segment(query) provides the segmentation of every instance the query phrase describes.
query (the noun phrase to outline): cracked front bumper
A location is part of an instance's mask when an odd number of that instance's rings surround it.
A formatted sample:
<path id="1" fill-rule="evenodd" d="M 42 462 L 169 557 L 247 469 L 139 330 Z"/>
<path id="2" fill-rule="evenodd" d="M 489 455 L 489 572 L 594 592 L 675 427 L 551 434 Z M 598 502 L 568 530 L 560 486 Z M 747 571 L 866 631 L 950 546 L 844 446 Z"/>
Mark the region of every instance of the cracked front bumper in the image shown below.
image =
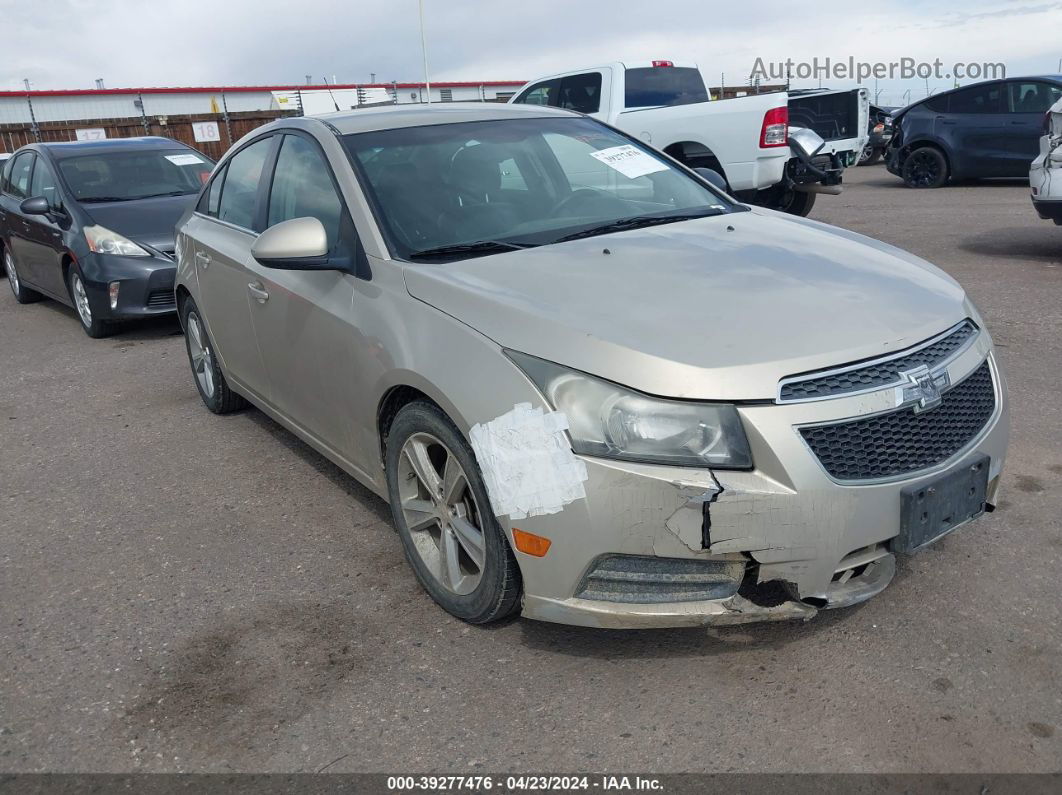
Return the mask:
<path id="1" fill-rule="evenodd" d="M 799 426 L 878 413 L 891 408 L 887 391 L 791 405 L 764 404 L 739 407 L 757 467 L 751 472 L 706 471 L 587 458 L 586 499 L 570 503 L 560 513 L 515 521 L 515 527 L 552 539 L 548 556 L 534 559 L 518 552 L 525 586 L 525 617 L 584 626 L 623 628 L 721 625 L 814 617 L 818 609 L 850 606 L 874 596 L 890 584 L 896 566 L 890 545 L 901 525 L 901 494 L 905 488 L 923 485 L 982 456 L 989 456 L 987 503 L 994 506 L 1008 441 L 1006 388 L 991 351 L 991 343 L 986 334 L 948 366 L 954 383 L 989 359 L 997 398 L 994 413 L 974 440 L 950 459 L 915 476 L 862 484 L 839 483 L 831 478 L 797 432 Z M 722 599 L 640 601 L 587 598 L 586 579 L 605 556 L 638 556 L 668 560 L 701 560 L 740 564 L 737 585 Z M 657 582 L 680 581 L 689 567 L 669 573 L 665 565 Z M 777 586 L 783 597 L 765 600 L 756 589 L 766 584 Z"/>

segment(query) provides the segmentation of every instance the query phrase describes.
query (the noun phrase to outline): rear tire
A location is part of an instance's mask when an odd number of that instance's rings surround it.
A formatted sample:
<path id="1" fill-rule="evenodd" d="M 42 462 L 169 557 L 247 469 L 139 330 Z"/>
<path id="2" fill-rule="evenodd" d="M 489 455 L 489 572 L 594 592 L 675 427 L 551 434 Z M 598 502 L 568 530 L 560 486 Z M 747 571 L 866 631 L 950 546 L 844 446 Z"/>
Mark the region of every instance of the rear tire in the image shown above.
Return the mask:
<path id="1" fill-rule="evenodd" d="M 815 203 L 817 194 L 809 192 L 797 191 L 791 188 L 786 189 L 776 185 L 766 196 L 766 200 L 760 203 L 771 209 L 802 217 L 808 216 Z"/>
<path id="2" fill-rule="evenodd" d="M 948 163 L 942 152 L 931 146 L 922 146 L 910 152 L 904 161 L 902 169 L 902 177 L 906 186 L 912 188 L 940 188 L 947 182 L 949 175 Z"/>
<path id="3" fill-rule="evenodd" d="M 869 144 L 867 144 L 861 153 L 857 165 L 860 166 L 866 166 L 875 164 L 882 158 L 882 150 Z"/>
<path id="4" fill-rule="evenodd" d="M 483 624 L 501 620 L 519 609 L 523 581 L 514 555 L 493 511 L 472 449 L 447 416 L 436 405 L 416 401 L 399 410 L 386 437 L 385 468 L 392 515 L 408 561 L 424 590 L 448 613 L 471 624 Z"/>
<path id="5" fill-rule="evenodd" d="M 114 330 L 113 325 L 98 319 L 92 309 L 89 300 L 83 277 L 78 265 L 74 264 L 68 269 L 67 280 L 68 290 L 77 315 L 83 329 L 90 338 L 99 339 L 110 335 Z"/>
<path id="6" fill-rule="evenodd" d="M 42 295 L 24 285 L 18 275 L 16 262 L 9 249 L 4 247 L 4 265 L 9 284 L 16 301 L 20 304 L 28 304 L 42 300 Z"/>
<path id="7" fill-rule="evenodd" d="M 181 314 L 182 324 L 185 331 L 186 347 L 195 382 L 201 398 L 208 409 L 219 416 L 243 409 L 247 405 L 247 401 L 229 388 L 216 357 L 213 346 L 194 300 L 188 297 L 181 306 Z"/>

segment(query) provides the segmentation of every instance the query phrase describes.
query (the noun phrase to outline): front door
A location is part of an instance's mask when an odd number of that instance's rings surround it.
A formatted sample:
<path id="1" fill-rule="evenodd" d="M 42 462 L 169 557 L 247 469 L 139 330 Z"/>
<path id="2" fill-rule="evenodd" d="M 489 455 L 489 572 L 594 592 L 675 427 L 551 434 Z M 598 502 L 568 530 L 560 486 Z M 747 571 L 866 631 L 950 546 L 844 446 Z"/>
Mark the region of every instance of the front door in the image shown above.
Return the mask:
<path id="1" fill-rule="evenodd" d="M 357 330 L 351 323 L 357 312 L 353 304 L 356 276 L 341 270 L 281 270 L 252 263 L 251 317 L 272 388 L 272 403 L 289 419 L 333 451 L 351 461 L 356 459 L 351 418 L 352 396 L 358 388 L 353 368 Z M 353 225 L 335 183 L 331 168 L 313 137 L 295 133 L 283 135 L 268 199 L 266 227 L 299 217 L 315 217 L 323 223 L 329 237 L 329 255 L 337 261 L 353 263 L 357 243 Z"/>

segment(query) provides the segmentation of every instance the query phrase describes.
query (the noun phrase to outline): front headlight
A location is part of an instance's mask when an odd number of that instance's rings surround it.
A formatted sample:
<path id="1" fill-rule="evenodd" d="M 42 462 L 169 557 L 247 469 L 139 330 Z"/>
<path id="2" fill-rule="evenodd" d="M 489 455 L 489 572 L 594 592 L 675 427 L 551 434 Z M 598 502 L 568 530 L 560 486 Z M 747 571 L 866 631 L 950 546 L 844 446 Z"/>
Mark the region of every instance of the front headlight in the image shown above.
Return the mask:
<path id="1" fill-rule="evenodd" d="M 134 242 L 115 232 L 99 225 L 84 227 L 84 233 L 90 250 L 96 253 L 129 256 L 150 256 L 150 253 Z"/>
<path id="2" fill-rule="evenodd" d="M 509 350 L 505 353 L 528 375 L 555 409 L 567 415 L 574 452 L 587 455 L 641 462 L 726 469 L 748 469 L 752 467 L 751 452 L 736 409 L 732 404 L 682 402 L 651 397 L 532 356 Z"/>

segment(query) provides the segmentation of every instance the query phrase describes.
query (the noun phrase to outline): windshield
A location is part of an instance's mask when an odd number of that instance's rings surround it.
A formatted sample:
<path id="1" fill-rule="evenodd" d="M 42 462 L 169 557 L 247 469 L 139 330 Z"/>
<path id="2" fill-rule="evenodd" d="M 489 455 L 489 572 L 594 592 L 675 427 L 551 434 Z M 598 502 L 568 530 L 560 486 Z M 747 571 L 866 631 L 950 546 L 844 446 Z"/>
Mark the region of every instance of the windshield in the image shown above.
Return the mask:
<path id="1" fill-rule="evenodd" d="M 669 106 L 688 104 L 709 101 L 709 96 L 700 73 L 698 69 L 686 67 L 652 67 L 650 68 L 633 68 L 625 70 L 625 94 L 624 103 L 626 108 Z"/>
<path id="2" fill-rule="evenodd" d="M 82 202 L 125 201 L 158 196 L 182 195 L 197 193 L 210 175 L 213 165 L 209 159 L 187 148 L 176 148 L 129 152 L 101 152 L 64 158 L 58 161 L 59 171 L 75 199 Z"/>
<path id="3" fill-rule="evenodd" d="M 590 118 L 511 119 L 412 127 L 348 135 L 342 139 L 358 167 L 375 206 L 376 215 L 399 259 L 409 259 L 448 247 L 466 248 L 441 254 L 459 257 L 558 242 L 564 239 L 724 213 L 740 207 L 654 152 Z"/>

